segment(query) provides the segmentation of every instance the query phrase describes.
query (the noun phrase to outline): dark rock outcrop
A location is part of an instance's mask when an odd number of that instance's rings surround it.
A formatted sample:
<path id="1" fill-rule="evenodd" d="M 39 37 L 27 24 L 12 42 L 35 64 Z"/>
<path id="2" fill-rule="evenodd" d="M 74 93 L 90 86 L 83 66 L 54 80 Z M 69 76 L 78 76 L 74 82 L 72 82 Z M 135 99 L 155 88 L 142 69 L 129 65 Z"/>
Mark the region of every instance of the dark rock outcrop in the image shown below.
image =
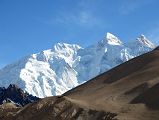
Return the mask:
<path id="1" fill-rule="evenodd" d="M 40 98 L 31 95 L 25 92 L 17 86 L 13 84 L 10 84 L 8 88 L 2 87 L 0 87 L 0 104 L 6 103 L 7 102 L 11 102 L 17 105 L 18 106 L 24 106 L 29 103 L 31 103 L 38 100 Z"/>

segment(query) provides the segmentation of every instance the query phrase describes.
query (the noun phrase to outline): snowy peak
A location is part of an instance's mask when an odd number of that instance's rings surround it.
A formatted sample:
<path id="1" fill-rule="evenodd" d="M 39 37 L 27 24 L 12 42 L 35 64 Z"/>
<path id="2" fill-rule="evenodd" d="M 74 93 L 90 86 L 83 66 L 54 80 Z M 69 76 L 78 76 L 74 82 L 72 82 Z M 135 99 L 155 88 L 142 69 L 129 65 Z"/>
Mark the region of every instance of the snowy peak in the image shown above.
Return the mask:
<path id="1" fill-rule="evenodd" d="M 59 43 L 58 43 L 56 44 L 55 44 L 52 50 L 52 52 L 55 56 L 55 54 L 63 58 L 65 57 L 66 59 L 69 58 L 69 59 L 72 58 L 70 59 L 74 58 L 74 57 L 77 53 L 78 50 L 82 48 L 78 45 L 74 44 Z"/>
<path id="2" fill-rule="evenodd" d="M 108 32 L 109 33 L 106 33 L 105 41 L 109 44 L 112 45 L 121 45 L 122 43 L 117 37 L 112 34 Z"/>
<path id="3" fill-rule="evenodd" d="M 146 38 L 145 35 L 141 34 L 136 40 L 138 40 L 136 41 L 140 43 L 140 44 L 150 48 L 155 48 L 155 45 Z"/>
<path id="4" fill-rule="evenodd" d="M 73 44 L 62 43 L 58 43 L 54 45 L 52 50 L 55 51 L 64 51 L 62 52 L 66 51 L 70 51 L 71 49 L 76 50 L 80 49 L 81 47 L 79 45 Z"/>
<path id="5" fill-rule="evenodd" d="M 120 40 L 119 38 L 112 34 L 108 32 L 107 32 L 105 36 L 102 40 L 98 42 L 98 46 L 103 47 L 109 45 L 114 46 L 118 46 L 123 44 Z"/>
<path id="6" fill-rule="evenodd" d="M 51 49 L 45 50 L 38 53 L 27 56 L 25 58 L 18 61 L 17 62 L 7 66 L 0 70 L 0 86 L 7 86 L 10 84 L 15 84 L 24 90 L 31 94 L 36 96 L 41 97 L 56 95 L 60 95 L 65 92 L 90 79 L 102 73 L 107 71 L 116 66 L 137 56 L 152 50 L 155 46 L 143 35 L 137 38 L 137 40 L 133 41 L 128 44 L 127 43 L 123 44 L 117 37 L 110 33 L 107 33 L 103 40 L 98 42 L 99 43 L 83 48 L 78 45 L 74 44 L 58 43 L 54 45 Z"/>

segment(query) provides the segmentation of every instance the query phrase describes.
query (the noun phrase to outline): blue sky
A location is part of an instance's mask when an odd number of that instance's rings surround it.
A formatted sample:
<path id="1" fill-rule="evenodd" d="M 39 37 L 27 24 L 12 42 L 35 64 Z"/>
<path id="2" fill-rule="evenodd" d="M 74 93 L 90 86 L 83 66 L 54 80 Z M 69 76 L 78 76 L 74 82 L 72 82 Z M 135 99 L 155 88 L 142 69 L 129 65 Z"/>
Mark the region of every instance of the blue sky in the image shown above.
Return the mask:
<path id="1" fill-rule="evenodd" d="M 118 36 L 121 40 L 125 41 L 129 40 L 134 39 L 141 34 L 144 34 L 155 43 L 158 43 L 159 37 L 159 6 L 159 0 L 0 0 L 0 67 L 13 62 L 24 56 L 29 54 L 38 52 L 42 50 L 51 48 L 56 42 L 76 43 L 84 47 L 92 44 L 103 38 L 106 32 L 110 32 Z"/>

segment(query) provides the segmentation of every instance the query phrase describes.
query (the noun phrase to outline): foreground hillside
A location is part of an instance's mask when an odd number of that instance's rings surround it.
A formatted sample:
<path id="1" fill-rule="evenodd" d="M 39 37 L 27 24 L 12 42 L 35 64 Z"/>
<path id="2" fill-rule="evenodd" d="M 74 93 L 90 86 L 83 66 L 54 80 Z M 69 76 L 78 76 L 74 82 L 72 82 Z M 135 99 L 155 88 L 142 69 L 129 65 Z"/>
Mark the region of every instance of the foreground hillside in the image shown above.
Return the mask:
<path id="1" fill-rule="evenodd" d="M 98 76 L 84 84 L 77 87 L 67 92 L 61 96 L 57 97 L 51 97 L 42 99 L 34 103 L 32 103 L 19 110 L 14 108 L 14 111 L 7 112 L 6 114 L 1 114 L 3 119 L 8 120 L 53 120 L 159 120 L 159 105 L 158 103 L 159 99 L 158 95 L 159 89 L 159 48 L 157 48 L 150 52 L 140 56 L 120 65 L 109 71 Z M 8 107 L 2 106 L 4 111 Z"/>

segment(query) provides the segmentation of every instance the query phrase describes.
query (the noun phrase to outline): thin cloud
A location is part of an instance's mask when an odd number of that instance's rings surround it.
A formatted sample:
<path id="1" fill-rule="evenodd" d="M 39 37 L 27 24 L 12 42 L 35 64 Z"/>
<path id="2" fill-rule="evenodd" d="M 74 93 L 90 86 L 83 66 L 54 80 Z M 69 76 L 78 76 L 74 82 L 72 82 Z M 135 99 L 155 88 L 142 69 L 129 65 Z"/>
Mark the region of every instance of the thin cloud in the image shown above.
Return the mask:
<path id="1" fill-rule="evenodd" d="M 75 24 L 73 25 L 88 26 L 86 27 L 90 26 L 93 26 L 101 23 L 101 20 L 89 12 L 87 11 L 82 10 L 84 11 L 80 11 L 75 13 L 62 12 L 55 17 L 54 20 L 56 22 L 61 24 L 70 25 Z"/>
<path id="2" fill-rule="evenodd" d="M 80 12 L 78 18 L 80 22 L 80 23 L 84 24 L 88 24 L 90 20 L 94 20 L 94 19 L 91 14 L 90 14 L 86 12 Z"/>
<path id="3" fill-rule="evenodd" d="M 151 30 L 147 32 L 147 37 L 151 40 L 156 44 L 159 45 L 159 24 L 158 26 Z"/>
<path id="4" fill-rule="evenodd" d="M 119 6 L 119 10 L 120 14 L 125 15 L 127 15 L 134 12 L 142 7 L 146 5 L 148 5 L 156 1 L 157 0 L 124 0 L 126 1 L 122 2 L 120 8 Z"/>
<path id="5" fill-rule="evenodd" d="M 139 8 L 140 5 L 135 3 L 130 3 L 126 2 L 124 3 L 123 3 L 121 7 L 119 9 L 120 13 L 124 15 L 126 15 L 134 11 L 138 8 Z"/>
<path id="6" fill-rule="evenodd" d="M 0 69 L 2 68 L 7 64 L 2 63 L 0 63 Z"/>
<path id="7" fill-rule="evenodd" d="M 66 8 L 65 10 L 63 9 L 59 10 L 57 14 L 56 15 L 55 14 L 53 18 L 46 22 L 46 23 L 53 24 L 72 25 L 70 26 L 74 25 L 72 26 L 76 25 L 79 26 L 92 27 L 97 25 L 101 25 L 103 22 L 102 18 L 101 18 L 95 14 L 94 13 L 92 8 L 88 6 L 92 3 L 92 0 L 80 0 L 76 5 L 76 9 L 71 11 L 68 11 Z"/>

